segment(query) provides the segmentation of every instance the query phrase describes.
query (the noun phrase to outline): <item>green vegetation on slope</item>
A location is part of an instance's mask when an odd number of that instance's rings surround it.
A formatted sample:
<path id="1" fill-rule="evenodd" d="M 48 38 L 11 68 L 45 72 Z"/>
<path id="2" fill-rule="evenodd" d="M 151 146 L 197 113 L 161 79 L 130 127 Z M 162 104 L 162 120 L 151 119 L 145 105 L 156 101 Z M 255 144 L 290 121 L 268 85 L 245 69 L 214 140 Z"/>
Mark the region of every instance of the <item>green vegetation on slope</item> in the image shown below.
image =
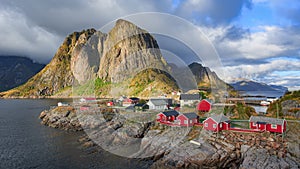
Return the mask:
<path id="1" fill-rule="evenodd" d="M 279 117 L 283 117 L 284 116 L 283 111 L 284 109 L 288 109 L 289 113 L 290 112 L 296 113 L 300 111 L 300 109 L 296 107 L 283 107 L 282 103 L 290 100 L 291 101 L 296 101 L 300 106 L 300 90 L 297 91 L 289 92 L 284 95 L 283 97 L 276 101 L 270 104 L 270 105 L 267 111 L 268 115 L 268 116 L 277 117 L 277 110 L 278 112 Z"/>
<path id="2" fill-rule="evenodd" d="M 233 106 L 217 107 L 213 107 L 211 111 L 211 112 L 219 114 L 224 113 L 222 114 L 231 116 L 232 119 L 236 119 L 247 120 L 249 119 L 251 115 L 256 114 L 255 109 L 252 107 L 244 104 L 238 103 L 238 104 Z"/>
<path id="3" fill-rule="evenodd" d="M 100 96 L 107 95 L 109 92 L 111 83 L 109 82 L 104 82 L 102 79 L 98 78 L 94 79 L 96 80 L 91 80 L 82 85 L 74 86 L 73 87 L 73 95 L 76 96 Z"/>
<path id="4" fill-rule="evenodd" d="M 133 79 L 131 81 L 129 85 L 129 87 L 131 90 L 130 94 L 132 95 L 141 96 L 147 96 L 163 94 L 168 94 L 175 90 L 178 90 L 178 87 L 174 78 L 171 77 L 167 72 L 157 69 L 150 68 L 142 71 L 135 75 Z"/>
<path id="5" fill-rule="evenodd" d="M 70 66 L 71 56 L 73 49 L 77 42 L 80 35 L 84 34 L 88 37 L 96 31 L 93 28 L 88 30 L 84 30 L 81 32 L 75 32 L 69 35 L 64 41 L 49 64 L 42 70 L 28 81 L 28 82 L 23 85 L 6 92 L 0 94 L 5 97 L 34 97 L 47 96 L 51 96 L 65 88 L 72 86 L 73 82 L 73 77 Z"/>

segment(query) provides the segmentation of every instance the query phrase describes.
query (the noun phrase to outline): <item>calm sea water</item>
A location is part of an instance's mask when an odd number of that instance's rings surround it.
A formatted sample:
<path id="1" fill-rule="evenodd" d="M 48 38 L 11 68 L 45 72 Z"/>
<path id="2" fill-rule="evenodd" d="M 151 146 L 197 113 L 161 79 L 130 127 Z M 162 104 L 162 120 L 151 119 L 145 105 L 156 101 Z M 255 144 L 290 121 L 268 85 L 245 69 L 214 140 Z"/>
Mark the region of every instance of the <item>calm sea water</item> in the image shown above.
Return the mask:
<path id="1" fill-rule="evenodd" d="M 260 106 L 256 105 L 258 106 L 254 105 L 251 105 L 255 110 L 257 113 L 264 113 L 265 114 L 267 112 L 268 106 Z"/>
<path id="2" fill-rule="evenodd" d="M 52 105 L 56 105 L 58 101 L 62 101 L 66 102 L 66 100 L 40 99 L 36 100 L 23 99 L 5 100 L 0 100 L 0 168 L 6 169 L 13 168 L 41 168 L 45 169 L 52 168 L 129 168 L 146 168 L 147 163 L 136 160 L 129 160 L 125 158 L 114 155 L 105 151 L 97 150 L 94 148 L 83 148 L 78 141 L 78 140 L 83 133 L 77 132 L 67 132 L 47 127 L 40 124 L 39 114 L 42 110 L 47 109 Z"/>

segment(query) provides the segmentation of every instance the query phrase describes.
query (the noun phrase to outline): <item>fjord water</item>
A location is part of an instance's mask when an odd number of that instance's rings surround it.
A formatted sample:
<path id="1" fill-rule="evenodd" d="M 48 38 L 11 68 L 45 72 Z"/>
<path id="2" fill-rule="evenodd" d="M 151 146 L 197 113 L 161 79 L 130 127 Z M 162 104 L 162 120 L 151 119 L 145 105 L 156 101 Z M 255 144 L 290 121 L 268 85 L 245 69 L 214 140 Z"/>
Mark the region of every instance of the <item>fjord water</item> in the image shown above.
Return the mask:
<path id="1" fill-rule="evenodd" d="M 56 105 L 59 100 L 49 99 L 35 99 L 37 100 L 24 99 L 0 100 L 0 168 L 41 168 L 45 169 L 50 168 L 144 168 L 140 161 L 129 160 L 125 158 L 119 157 L 110 153 L 92 148 L 83 148 L 78 140 L 83 133 L 81 132 L 69 132 L 51 128 L 41 125 L 38 117 L 40 112 L 48 108 L 52 105 Z"/>

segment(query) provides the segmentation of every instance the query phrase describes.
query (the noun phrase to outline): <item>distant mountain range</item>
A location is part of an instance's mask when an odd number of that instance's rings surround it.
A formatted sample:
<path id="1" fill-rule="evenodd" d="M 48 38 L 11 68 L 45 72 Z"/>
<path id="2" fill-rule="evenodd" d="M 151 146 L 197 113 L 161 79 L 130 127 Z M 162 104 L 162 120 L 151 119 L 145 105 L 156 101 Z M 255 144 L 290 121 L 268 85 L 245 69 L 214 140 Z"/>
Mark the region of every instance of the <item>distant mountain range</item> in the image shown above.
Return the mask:
<path id="1" fill-rule="evenodd" d="M 243 92 L 247 95 L 268 95 L 271 93 L 278 93 L 278 95 L 283 95 L 288 89 L 287 87 L 275 85 L 270 85 L 249 80 L 243 80 L 241 81 L 240 81 L 233 83 L 230 84 L 235 90 Z"/>
<path id="2" fill-rule="evenodd" d="M 18 86 L 24 83 L 33 76 L 37 73 L 43 68 L 46 66 L 43 64 L 32 62 L 34 61 L 30 59 L 25 57 L 15 56 L 0 56 L 0 92 L 8 90 Z"/>
<path id="3" fill-rule="evenodd" d="M 175 69 L 165 61 L 162 55 L 157 42 L 151 34 L 146 31 L 127 21 L 120 19 L 108 33 L 103 33 L 94 29 L 90 29 L 79 32 L 75 32 L 66 37 L 49 64 L 33 77 L 25 84 L 6 92 L 0 94 L 3 97 L 38 97 L 51 96 L 64 97 L 74 95 L 79 96 L 94 94 L 98 96 L 126 95 L 143 96 L 149 96 L 152 94 L 158 95 L 170 93 L 191 82 L 189 80 L 194 79 L 195 87 L 207 87 L 218 88 L 222 85 L 227 85 L 224 81 L 220 80 L 214 72 L 198 63 L 192 63 L 189 67 L 190 75 L 185 74 L 186 69 Z M 179 80 L 183 83 L 179 84 Z"/>

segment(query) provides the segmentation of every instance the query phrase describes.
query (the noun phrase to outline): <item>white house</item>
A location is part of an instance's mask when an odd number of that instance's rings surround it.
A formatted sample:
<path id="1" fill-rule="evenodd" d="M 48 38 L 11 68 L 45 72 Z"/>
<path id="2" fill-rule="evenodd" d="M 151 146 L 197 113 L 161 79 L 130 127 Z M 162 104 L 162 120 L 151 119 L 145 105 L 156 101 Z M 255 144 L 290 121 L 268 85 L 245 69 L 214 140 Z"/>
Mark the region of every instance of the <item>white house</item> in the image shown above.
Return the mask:
<path id="1" fill-rule="evenodd" d="M 150 99 L 146 104 L 149 106 L 149 110 L 164 110 L 168 109 L 168 105 L 167 100 L 163 99 Z"/>
<path id="2" fill-rule="evenodd" d="M 195 103 L 199 102 L 201 99 L 200 94 L 181 94 L 180 97 L 180 105 L 183 106 L 187 106 L 185 105 L 190 106 L 191 106 Z"/>

